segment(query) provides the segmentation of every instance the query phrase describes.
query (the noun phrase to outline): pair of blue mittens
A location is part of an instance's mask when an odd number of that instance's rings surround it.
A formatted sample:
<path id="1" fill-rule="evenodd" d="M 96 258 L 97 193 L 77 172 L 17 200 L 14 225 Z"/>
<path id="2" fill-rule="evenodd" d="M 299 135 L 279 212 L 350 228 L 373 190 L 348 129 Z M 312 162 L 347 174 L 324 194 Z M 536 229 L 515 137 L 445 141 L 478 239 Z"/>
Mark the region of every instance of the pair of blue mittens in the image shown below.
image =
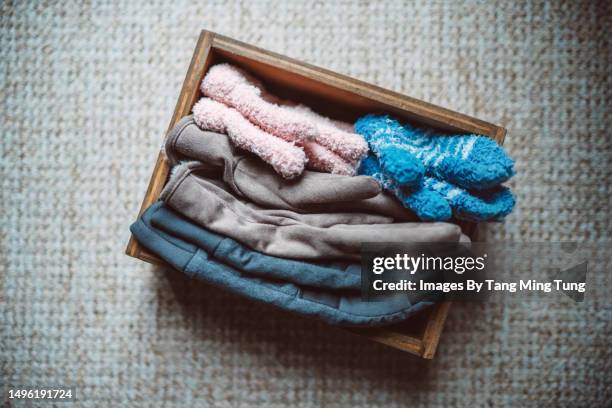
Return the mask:
<path id="1" fill-rule="evenodd" d="M 386 189 L 390 191 L 408 208 L 414 211 L 421 220 L 432 221 L 449 220 L 453 215 L 458 219 L 473 221 L 483 221 L 500 220 L 511 212 L 515 203 L 513 193 L 501 184 L 514 175 L 514 162 L 495 141 L 484 136 L 472 135 L 447 136 L 438 134 L 400 122 L 386 115 L 368 115 L 355 122 L 355 131 L 366 138 L 372 153 L 361 164 L 359 174 L 372 176 Z"/>

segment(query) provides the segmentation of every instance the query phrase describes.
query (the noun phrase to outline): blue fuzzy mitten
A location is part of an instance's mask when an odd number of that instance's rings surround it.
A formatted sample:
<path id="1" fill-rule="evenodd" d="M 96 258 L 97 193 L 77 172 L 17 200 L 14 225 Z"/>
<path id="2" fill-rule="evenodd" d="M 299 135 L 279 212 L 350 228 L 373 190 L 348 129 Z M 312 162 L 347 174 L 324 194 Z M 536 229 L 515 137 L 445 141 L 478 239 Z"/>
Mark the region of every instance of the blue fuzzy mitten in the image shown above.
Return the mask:
<path id="1" fill-rule="evenodd" d="M 401 186 L 387 174 L 375 156 L 371 155 L 362 161 L 359 173 L 372 176 L 386 189 L 392 192 L 402 202 L 404 206 L 414 211 L 421 220 L 430 221 L 442 221 L 450 219 L 452 215 L 459 219 L 474 221 L 487 221 L 500 219 L 512 212 L 515 202 L 513 194 L 506 187 L 498 186 L 485 190 L 475 190 L 469 191 L 443 180 L 425 175 L 417 186 Z"/>
<path id="2" fill-rule="evenodd" d="M 406 124 L 402 125 L 397 120 L 385 115 L 368 115 L 359 119 L 355 124 L 355 131 L 364 136 L 379 162 L 384 173 L 400 186 L 417 186 L 422 183 L 425 174 L 470 190 L 483 190 L 492 188 L 509 179 L 514 173 L 514 162 L 495 141 L 484 136 L 468 135 L 447 136 L 438 134 Z"/>

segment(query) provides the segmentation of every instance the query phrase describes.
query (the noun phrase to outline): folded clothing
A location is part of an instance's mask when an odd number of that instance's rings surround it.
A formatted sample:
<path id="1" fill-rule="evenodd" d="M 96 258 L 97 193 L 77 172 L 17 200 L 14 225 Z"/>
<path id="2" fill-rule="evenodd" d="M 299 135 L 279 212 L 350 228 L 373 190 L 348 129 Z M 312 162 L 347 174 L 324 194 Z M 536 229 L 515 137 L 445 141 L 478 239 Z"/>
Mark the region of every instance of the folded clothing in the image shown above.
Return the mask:
<path id="1" fill-rule="evenodd" d="M 167 207 L 161 202 L 157 202 L 149 208 L 147 217 L 153 226 L 171 235 L 194 244 L 212 256 L 237 269 L 263 278 L 278 279 L 297 284 L 330 289 L 346 289 L 359 290 L 361 286 L 361 266 L 357 263 L 335 262 L 306 262 L 298 260 L 275 257 L 260 253 L 252 250 L 232 239 L 212 232 L 205 228 L 193 223 Z"/>
<path id="2" fill-rule="evenodd" d="M 301 149 L 307 158 L 308 168 L 336 174 L 354 175 L 361 159 L 367 154 L 368 149 L 367 144 L 361 136 L 349 131 L 350 125 L 337 122 L 316 113 L 305 106 L 282 100 L 268 93 L 260 82 L 241 69 L 228 64 L 219 64 L 210 68 L 202 82 L 201 89 L 204 96 L 194 107 L 194 117 L 199 126 L 206 130 L 212 130 L 227 133 L 235 144 L 256 154 L 269 163 L 285 178 L 295 178 L 301 157 L 295 154 L 295 149 Z"/>
<path id="3" fill-rule="evenodd" d="M 401 186 L 417 185 L 420 180 L 418 174 L 431 176 L 470 190 L 482 190 L 496 187 L 514 175 L 514 162 L 494 140 L 482 135 L 447 135 L 437 134 L 430 130 L 413 126 L 407 123 L 401 123 L 388 115 L 367 115 L 358 119 L 355 125 L 355 130 L 366 139 L 371 149 L 377 157 L 385 173 Z"/>
<path id="4" fill-rule="evenodd" d="M 219 169 L 226 184 L 234 193 L 263 207 L 290 210 L 303 213 L 342 212 L 359 212 L 384 215 L 398 221 L 415 220 L 414 214 L 406 209 L 394 196 L 383 190 L 374 178 L 366 176 L 347 176 L 306 170 L 298 180 L 286 180 L 255 155 L 233 146 L 226 135 L 202 130 L 196 125 L 192 115 L 181 119 L 168 133 L 165 144 L 165 153 L 172 166 L 184 161 L 200 161 L 204 165 Z"/>
<path id="5" fill-rule="evenodd" d="M 293 144 L 268 134 L 242 116 L 239 112 L 216 101 L 208 98 L 202 98 L 193 108 L 194 116 L 198 125 L 204 129 L 227 134 L 234 144 L 257 155 L 265 162 L 271 165 L 274 170 L 284 178 L 293 179 L 302 174 L 308 160 L 303 149 Z M 355 173 L 351 168 L 346 171 L 336 171 L 342 173 Z"/>
<path id="6" fill-rule="evenodd" d="M 432 303 L 425 301 L 417 301 L 413 303 L 406 292 L 388 295 L 381 300 L 370 302 L 362 300 L 360 292 L 323 289 L 267 278 L 275 268 L 285 269 L 285 264 L 272 262 L 266 265 L 266 278 L 252 274 L 258 269 L 249 267 L 249 256 L 227 259 L 232 253 L 221 248 L 223 241 L 210 236 L 205 230 L 193 223 L 187 228 L 185 219 L 176 225 L 176 219 L 165 222 L 168 212 L 157 214 L 165 209 L 161 203 L 156 203 L 146 211 L 130 228 L 137 240 L 145 247 L 175 268 L 190 276 L 229 290 L 255 300 L 274 305 L 285 310 L 321 319 L 331 324 L 346 326 L 380 326 L 399 322 L 420 311 Z M 170 225 L 173 233 L 179 233 L 181 237 L 167 233 L 151 221 L 156 216 L 157 224 Z M 276 276 L 287 272 L 279 270 Z M 255 257 L 260 255 L 253 253 Z"/>
<path id="7" fill-rule="evenodd" d="M 358 173 L 376 178 L 386 190 L 390 191 L 408 208 L 414 211 L 421 220 L 445 221 L 453 217 L 471 221 L 486 221 L 502 219 L 511 212 L 515 204 L 515 199 L 509 189 L 499 184 L 514 175 L 514 162 L 495 141 L 480 135 L 458 135 L 452 136 L 440 135 L 399 122 L 391 117 L 382 115 L 366 115 L 356 122 L 355 129 L 367 139 L 373 153 L 362 161 Z"/>
<path id="8" fill-rule="evenodd" d="M 376 158 L 372 154 L 362 162 L 359 173 L 374 177 L 387 190 L 392 191 L 405 206 L 413 210 L 422 221 L 442 221 L 450 219 L 453 215 L 458 219 L 476 222 L 502 219 L 511 212 L 515 204 L 515 198 L 508 188 L 500 186 L 484 190 L 466 190 L 449 182 L 428 176 L 424 176 L 419 186 L 415 187 L 400 186 L 396 181 L 387 175 Z"/>
<path id="9" fill-rule="evenodd" d="M 358 259 L 362 242 L 458 242 L 462 237 L 460 228 L 456 225 L 441 222 L 437 223 L 394 223 L 393 218 L 378 215 L 353 212 L 317 213 L 304 214 L 289 210 L 263 208 L 231 193 L 227 186 L 211 177 L 211 167 L 205 163 L 192 162 L 175 166 L 171 176 L 160 197 L 166 204 L 191 220 L 212 231 L 232 238 L 251 248 L 269 255 L 301 259 Z"/>

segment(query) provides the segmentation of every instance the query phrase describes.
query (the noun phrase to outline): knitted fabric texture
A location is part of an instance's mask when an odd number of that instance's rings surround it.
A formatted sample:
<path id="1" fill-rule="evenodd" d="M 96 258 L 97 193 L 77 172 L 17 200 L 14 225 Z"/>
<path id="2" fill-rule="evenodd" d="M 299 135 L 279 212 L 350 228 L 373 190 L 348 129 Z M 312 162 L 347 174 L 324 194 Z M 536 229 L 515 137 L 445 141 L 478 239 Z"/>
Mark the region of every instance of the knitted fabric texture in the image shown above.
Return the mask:
<path id="1" fill-rule="evenodd" d="M 407 124 L 403 125 L 388 116 L 366 115 L 356 122 L 355 129 L 366 138 L 374 154 L 362 162 L 358 173 L 375 177 L 386 189 L 392 192 L 408 208 L 414 211 L 421 220 L 449 220 L 453 214 L 456 218 L 472 221 L 488 221 L 501 219 L 511 212 L 515 204 L 515 199 L 509 189 L 499 184 L 514 175 L 514 163 L 500 146 L 488 137 L 473 135 L 442 136 Z"/>
<path id="2" fill-rule="evenodd" d="M 434 221 L 441 221 L 450 219 L 453 215 L 458 219 L 473 221 L 483 221 L 498 220 L 510 214 L 515 204 L 515 198 L 508 188 L 500 186 L 485 190 L 473 190 L 469 191 L 445 181 L 424 175 L 418 186 L 402 186 L 386 174 L 376 157 L 370 155 L 362 163 L 359 170 L 361 174 L 372 176 L 387 190 L 392 192 L 406 207 L 414 211 L 421 220 Z"/>
<path id="3" fill-rule="evenodd" d="M 291 179 L 301 175 L 304 170 L 307 159 L 303 150 L 293 144 L 271 135 L 262 130 L 250 122 L 234 109 L 208 98 L 202 98 L 193 108 L 194 119 L 201 128 L 217 132 L 226 133 L 235 145 L 257 155 L 263 160 L 268 163 L 284 178 Z"/>
<path id="4" fill-rule="evenodd" d="M 311 169 L 340 174 L 353 175 L 359 162 L 367 152 L 367 145 L 361 136 L 346 130 L 349 126 L 338 123 L 320 115 L 302 105 L 296 105 L 289 101 L 284 101 L 266 92 L 263 86 L 242 70 L 228 64 L 218 64 L 209 69 L 201 85 L 202 94 L 234 108 L 246 118 L 270 134 L 302 146 L 309 160 L 308 165 Z M 256 139 L 252 143 L 259 143 Z"/>
<path id="5" fill-rule="evenodd" d="M 445 180 L 464 188 L 480 190 L 495 187 L 514 175 L 514 162 L 494 140 L 480 135 L 456 135 L 452 136 L 437 134 L 432 131 L 415 127 L 409 124 L 401 124 L 396 120 L 388 116 L 367 115 L 359 119 L 355 125 L 356 131 L 365 137 L 371 148 L 377 156 L 385 172 L 400 185 L 418 185 L 420 178 L 418 174 L 426 173 L 441 180 Z"/>

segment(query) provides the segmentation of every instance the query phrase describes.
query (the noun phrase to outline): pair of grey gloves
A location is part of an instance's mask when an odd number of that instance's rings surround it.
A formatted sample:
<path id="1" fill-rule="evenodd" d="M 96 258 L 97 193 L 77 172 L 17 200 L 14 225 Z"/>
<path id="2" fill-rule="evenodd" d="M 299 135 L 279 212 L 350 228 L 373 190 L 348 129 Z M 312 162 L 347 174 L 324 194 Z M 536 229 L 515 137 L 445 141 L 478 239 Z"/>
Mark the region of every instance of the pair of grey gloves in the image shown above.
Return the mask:
<path id="1" fill-rule="evenodd" d="M 398 322 L 429 304 L 411 299 L 407 292 L 386 296 L 382 301 L 370 302 L 361 299 L 359 280 L 347 275 L 348 286 L 328 285 L 324 275 L 353 274 L 360 272 L 358 261 L 362 242 L 453 242 L 468 241 L 457 226 L 449 223 L 426 223 L 410 221 L 412 215 L 392 196 L 382 191 L 378 183 L 368 175 L 354 177 L 307 171 L 297 180 L 283 180 L 271 167 L 252 154 L 234 148 L 225 135 L 200 130 L 191 117 L 185 117 L 173 128 L 166 139 L 166 155 L 174 167 L 170 178 L 160 197 L 164 208 L 152 208 L 158 215 L 151 214 L 152 223 L 142 218 L 140 242 L 174 266 L 191 275 L 258 300 L 274 304 L 284 309 L 321 318 L 329 323 L 352 326 L 373 326 Z M 190 245 L 198 247 L 189 253 L 206 252 L 205 261 L 198 262 L 195 270 L 191 262 L 173 263 L 172 252 L 165 247 L 156 251 L 157 237 L 171 234 L 170 242 L 182 251 Z M 218 234 L 231 242 L 234 253 L 248 253 L 241 263 L 232 262 L 227 250 L 221 256 L 215 248 L 203 248 L 192 236 L 206 236 Z M 236 273 L 218 272 L 218 268 L 209 264 L 211 259 L 231 269 Z M 169 221 L 168 210 L 185 221 L 179 224 Z M 253 259 L 266 264 L 265 268 L 250 268 Z M 311 277 L 313 264 L 320 275 Z M 199 232 L 186 235 L 186 230 Z M 270 274 L 275 268 L 284 270 Z"/>

